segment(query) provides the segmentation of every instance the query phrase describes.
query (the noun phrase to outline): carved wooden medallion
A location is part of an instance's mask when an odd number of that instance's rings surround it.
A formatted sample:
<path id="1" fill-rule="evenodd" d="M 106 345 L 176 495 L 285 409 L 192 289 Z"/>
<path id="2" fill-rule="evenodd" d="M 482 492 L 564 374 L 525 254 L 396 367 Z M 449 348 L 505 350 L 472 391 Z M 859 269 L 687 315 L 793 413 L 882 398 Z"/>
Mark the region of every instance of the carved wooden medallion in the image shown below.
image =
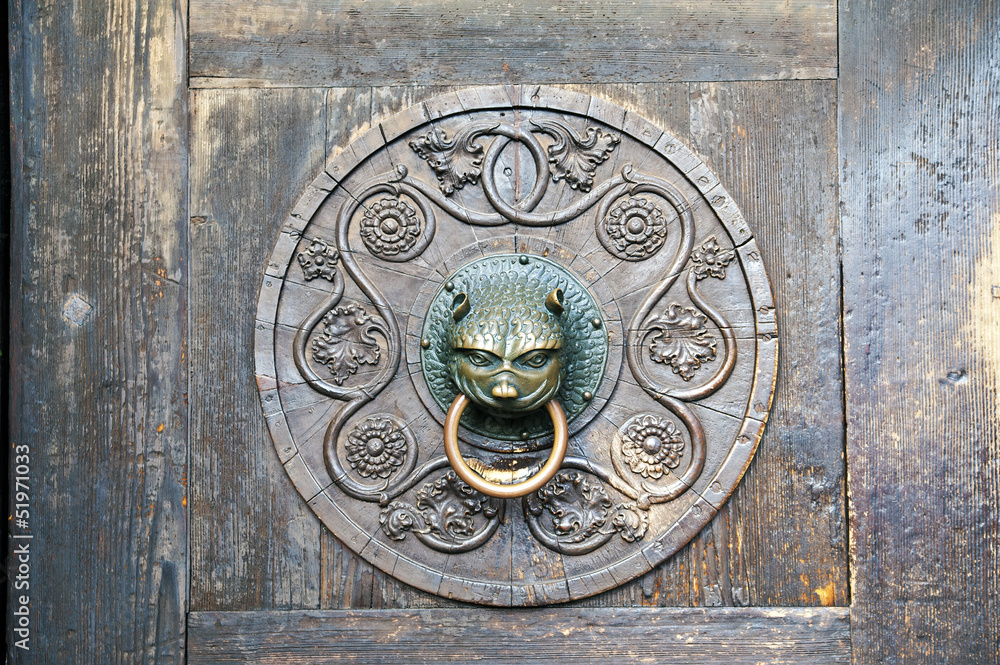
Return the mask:
<path id="1" fill-rule="evenodd" d="M 707 523 L 737 485 L 757 446 L 771 404 L 777 357 L 775 310 L 761 257 L 749 228 L 719 180 L 677 139 L 622 107 L 580 93 L 536 86 L 476 88 L 441 96 L 383 122 L 342 150 L 306 191 L 281 232 L 261 285 L 254 348 L 263 409 L 279 455 L 294 485 L 329 529 L 358 554 L 402 581 L 443 596 L 493 605 L 533 606 L 586 597 L 639 576 L 677 551 Z M 444 448 L 447 430 L 459 459 L 454 469 Z M 514 498 L 502 498 L 510 487 L 527 487 Z"/>

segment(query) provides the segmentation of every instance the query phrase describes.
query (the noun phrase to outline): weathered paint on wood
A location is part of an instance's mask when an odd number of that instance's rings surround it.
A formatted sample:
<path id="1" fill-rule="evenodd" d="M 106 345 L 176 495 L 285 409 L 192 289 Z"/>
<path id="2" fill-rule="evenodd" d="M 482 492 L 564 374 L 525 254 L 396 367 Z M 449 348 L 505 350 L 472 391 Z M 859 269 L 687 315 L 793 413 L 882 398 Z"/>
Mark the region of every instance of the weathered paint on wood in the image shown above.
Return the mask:
<path id="1" fill-rule="evenodd" d="M 253 344 L 255 303 L 260 285 L 260 268 L 270 253 L 275 235 L 303 189 L 325 162 L 327 125 L 326 92 L 316 89 L 279 90 L 199 91 L 192 93 L 191 208 L 191 469 L 190 473 L 191 559 L 191 607 L 228 610 L 318 607 L 319 597 L 320 525 L 306 504 L 288 485 L 274 481 L 286 476 L 267 431 L 254 378 Z"/>
<path id="2" fill-rule="evenodd" d="M 404 84 L 585 83 L 836 78 L 836 2 L 820 0 L 793 0 L 734 3 L 717 0 L 696 3 L 668 0 L 562 2 L 558 0 L 511 4 L 477 1 L 446 3 L 419 1 L 402 6 L 389 0 L 329 2 L 317 0 L 194 0 L 191 5 L 191 71 L 193 87 L 299 86 L 379 86 Z"/>
<path id="3" fill-rule="evenodd" d="M 840 83 L 846 385 L 851 508 L 852 628 L 857 665 L 916 662 L 994 664 L 1000 662 L 1000 322 L 1000 13 L 994 3 L 923 1 L 906 8 L 874 1 L 844 3 L 841 14 L 842 78 Z"/>
<path id="4" fill-rule="evenodd" d="M 635 663 L 690 663 L 725 662 L 733 665 L 782 664 L 834 665 L 851 663 L 848 612 L 847 608 L 617 609 L 552 609 L 532 610 L 477 610 L 474 621 L 465 609 L 448 610 L 316 611 L 234 613 L 191 613 L 189 620 L 189 665 L 232 663 L 351 663 L 358 664 L 406 663 L 416 665 L 446 662 L 508 663 L 563 662 L 578 664 Z"/>
<path id="5" fill-rule="evenodd" d="M 11 524 L 12 533 L 34 536 L 10 542 L 30 546 L 28 588 L 15 593 L 30 595 L 30 651 L 8 642 L 8 662 L 108 663 L 113 662 L 183 663 L 187 578 L 185 521 L 187 416 L 187 206 L 186 1 L 65 5 L 27 0 L 10 4 L 13 175 L 11 383 L 11 445 L 28 447 L 29 527 Z M 8 606 L 8 632 L 16 624 Z"/>
<path id="6" fill-rule="evenodd" d="M 582 86 L 578 89 L 631 107 L 687 140 L 714 172 L 719 173 L 760 237 L 766 265 L 775 265 L 775 299 L 787 322 L 779 331 L 784 351 L 773 417 L 754 463 L 731 501 L 695 541 L 666 563 L 636 581 L 583 603 L 609 605 L 842 605 L 848 603 L 845 543 L 843 435 L 839 357 L 839 268 L 837 258 L 834 85 L 826 82 Z M 225 288 L 240 308 L 249 307 L 257 295 L 249 277 L 235 279 L 207 263 L 198 273 L 205 282 L 191 306 L 205 313 L 192 318 L 194 329 L 214 325 L 213 341 L 201 343 L 210 371 L 192 370 L 198 386 L 225 392 L 196 402 L 201 410 L 221 399 L 240 406 L 235 420 L 253 434 L 233 435 L 219 430 L 192 437 L 197 458 L 217 449 L 254 457 L 236 466 L 219 459 L 201 467 L 207 489 L 194 488 L 192 595 L 195 609 L 314 608 L 315 586 L 320 588 L 319 608 L 422 607 L 453 604 L 401 584 L 354 556 L 322 528 L 318 574 L 306 542 L 317 525 L 286 479 L 268 443 L 259 404 L 253 402 L 250 382 L 223 388 L 214 377 L 253 371 L 240 345 L 252 335 L 250 318 L 217 314 L 231 302 L 198 303 Z M 251 233 L 267 235 L 280 221 L 281 210 L 269 207 L 279 183 L 262 166 L 281 136 L 315 135 L 318 120 L 298 109 L 320 105 L 313 90 L 194 92 L 194 201 L 205 191 L 221 223 L 199 241 L 201 214 L 195 212 L 195 267 L 221 251 L 244 252 L 231 262 L 248 270 L 254 259 L 244 246 Z M 328 150 L 331 154 L 374 119 L 440 93 L 444 87 L 339 88 L 326 92 Z M 283 152 L 284 170 L 306 179 L 317 164 L 303 137 L 299 148 Z M 268 583 L 288 589 L 273 600 L 260 577 L 254 584 L 223 583 L 228 578 L 244 580 L 265 564 L 290 579 Z M 287 116 L 284 124 L 268 124 L 270 139 L 258 141 L 253 128 Z M 228 184 L 212 182 L 219 164 L 230 164 Z M 305 185 L 300 181 L 279 194 L 291 201 Z M 215 500 L 222 486 L 226 492 L 245 499 Z M 260 529 L 271 529 L 268 543 L 253 537 Z M 232 530 L 226 539 L 214 533 L 220 523 Z M 250 503 L 251 495 L 270 496 L 269 502 Z M 810 402 L 795 397 L 805 391 L 818 397 Z M 240 523 L 235 517 L 249 511 L 257 515 Z M 228 351 L 208 357 L 220 344 Z"/>

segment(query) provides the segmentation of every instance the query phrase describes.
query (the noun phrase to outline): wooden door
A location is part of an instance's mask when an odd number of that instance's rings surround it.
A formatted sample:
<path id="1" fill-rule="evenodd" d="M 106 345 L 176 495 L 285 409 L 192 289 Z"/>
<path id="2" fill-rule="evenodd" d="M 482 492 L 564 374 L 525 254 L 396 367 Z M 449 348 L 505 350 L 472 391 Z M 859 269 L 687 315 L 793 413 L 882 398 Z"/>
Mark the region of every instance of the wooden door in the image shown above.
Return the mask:
<path id="1" fill-rule="evenodd" d="M 92 7 L 16 2 L 11 12 L 13 197 L 11 347 L 12 474 L 26 462 L 28 517 L 12 526 L 10 578 L 16 581 L 26 542 L 29 585 L 9 594 L 10 662 L 389 662 L 486 661 L 655 662 L 997 662 L 997 331 L 996 162 L 996 11 L 931 3 L 908 11 L 851 3 L 547 3 L 533 9 L 472 3 L 341 3 L 192 0 Z M 267 429 L 255 384 L 254 319 L 261 275 L 279 230 L 316 174 L 349 143 L 380 120 L 441 93 L 481 84 L 547 84 L 604 98 L 647 118 L 687 145 L 723 183 L 749 221 L 771 277 L 782 351 L 772 415 L 754 460 L 731 498 L 685 548 L 641 577 L 589 598 L 538 609 L 494 609 L 465 604 L 409 587 L 353 553 L 324 527 L 289 481 Z"/>

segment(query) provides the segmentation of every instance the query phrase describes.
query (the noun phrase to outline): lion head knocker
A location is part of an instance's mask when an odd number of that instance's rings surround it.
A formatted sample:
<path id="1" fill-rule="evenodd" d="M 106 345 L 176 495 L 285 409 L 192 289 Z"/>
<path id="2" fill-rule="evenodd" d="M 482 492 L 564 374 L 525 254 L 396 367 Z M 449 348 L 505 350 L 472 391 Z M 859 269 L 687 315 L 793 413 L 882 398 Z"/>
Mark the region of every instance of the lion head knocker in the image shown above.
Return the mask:
<path id="1" fill-rule="evenodd" d="M 448 411 L 444 429 L 446 455 L 458 474 L 470 485 L 484 494 L 505 498 L 522 496 L 538 490 L 558 471 L 568 447 L 568 427 L 566 415 L 556 398 L 565 374 L 563 359 L 565 301 L 563 289 L 549 287 L 515 272 L 496 272 L 487 280 L 478 281 L 454 296 L 451 303 L 451 320 L 447 328 L 451 357 L 447 367 L 458 392 Z M 515 419 L 545 408 L 553 423 L 554 438 L 551 456 L 538 473 L 525 481 L 509 484 L 498 484 L 485 479 L 469 467 L 458 451 L 458 423 L 470 402 L 492 416 L 502 419 Z"/>
<path id="2" fill-rule="evenodd" d="M 451 375 L 460 392 L 485 411 L 500 418 L 513 418 L 540 409 L 556 395 L 562 381 L 563 369 L 560 354 L 564 339 L 560 318 L 564 311 L 562 289 L 557 288 L 547 291 L 539 285 L 516 280 L 504 273 L 495 281 L 474 290 L 457 294 L 453 299 L 450 345 L 454 353 L 450 366 Z"/>

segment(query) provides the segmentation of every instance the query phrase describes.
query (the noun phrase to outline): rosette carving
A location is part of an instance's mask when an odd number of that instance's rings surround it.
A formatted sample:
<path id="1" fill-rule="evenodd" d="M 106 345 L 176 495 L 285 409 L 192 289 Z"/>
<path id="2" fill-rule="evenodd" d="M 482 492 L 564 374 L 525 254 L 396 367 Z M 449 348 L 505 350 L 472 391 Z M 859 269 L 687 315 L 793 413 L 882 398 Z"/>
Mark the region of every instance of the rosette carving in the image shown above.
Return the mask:
<path id="1" fill-rule="evenodd" d="M 370 205 L 366 210 L 360 225 L 360 235 L 369 251 L 380 258 L 394 257 L 409 251 L 418 243 L 422 231 L 420 221 L 415 210 L 403 200 L 395 197 L 384 197 Z"/>
<path id="2" fill-rule="evenodd" d="M 621 450 L 624 458 L 632 472 L 645 478 L 660 478 L 670 469 L 676 468 L 679 464 L 685 445 L 678 428 L 671 420 L 652 414 L 644 414 L 632 418 L 621 428 Z"/>
<path id="3" fill-rule="evenodd" d="M 365 478 L 373 477 L 385 478 L 403 465 L 407 452 L 407 442 L 399 426 L 393 419 L 383 416 L 372 416 L 365 419 L 350 431 L 346 445 L 348 461 L 352 468 Z"/>
<path id="4" fill-rule="evenodd" d="M 665 219 L 661 209 L 652 202 L 642 197 L 630 197 L 614 205 L 601 223 L 603 232 L 598 236 L 610 252 L 620 258 L 633 261 L 644 260 L 656 254 L 664 244 L 667 232 Z"/>

